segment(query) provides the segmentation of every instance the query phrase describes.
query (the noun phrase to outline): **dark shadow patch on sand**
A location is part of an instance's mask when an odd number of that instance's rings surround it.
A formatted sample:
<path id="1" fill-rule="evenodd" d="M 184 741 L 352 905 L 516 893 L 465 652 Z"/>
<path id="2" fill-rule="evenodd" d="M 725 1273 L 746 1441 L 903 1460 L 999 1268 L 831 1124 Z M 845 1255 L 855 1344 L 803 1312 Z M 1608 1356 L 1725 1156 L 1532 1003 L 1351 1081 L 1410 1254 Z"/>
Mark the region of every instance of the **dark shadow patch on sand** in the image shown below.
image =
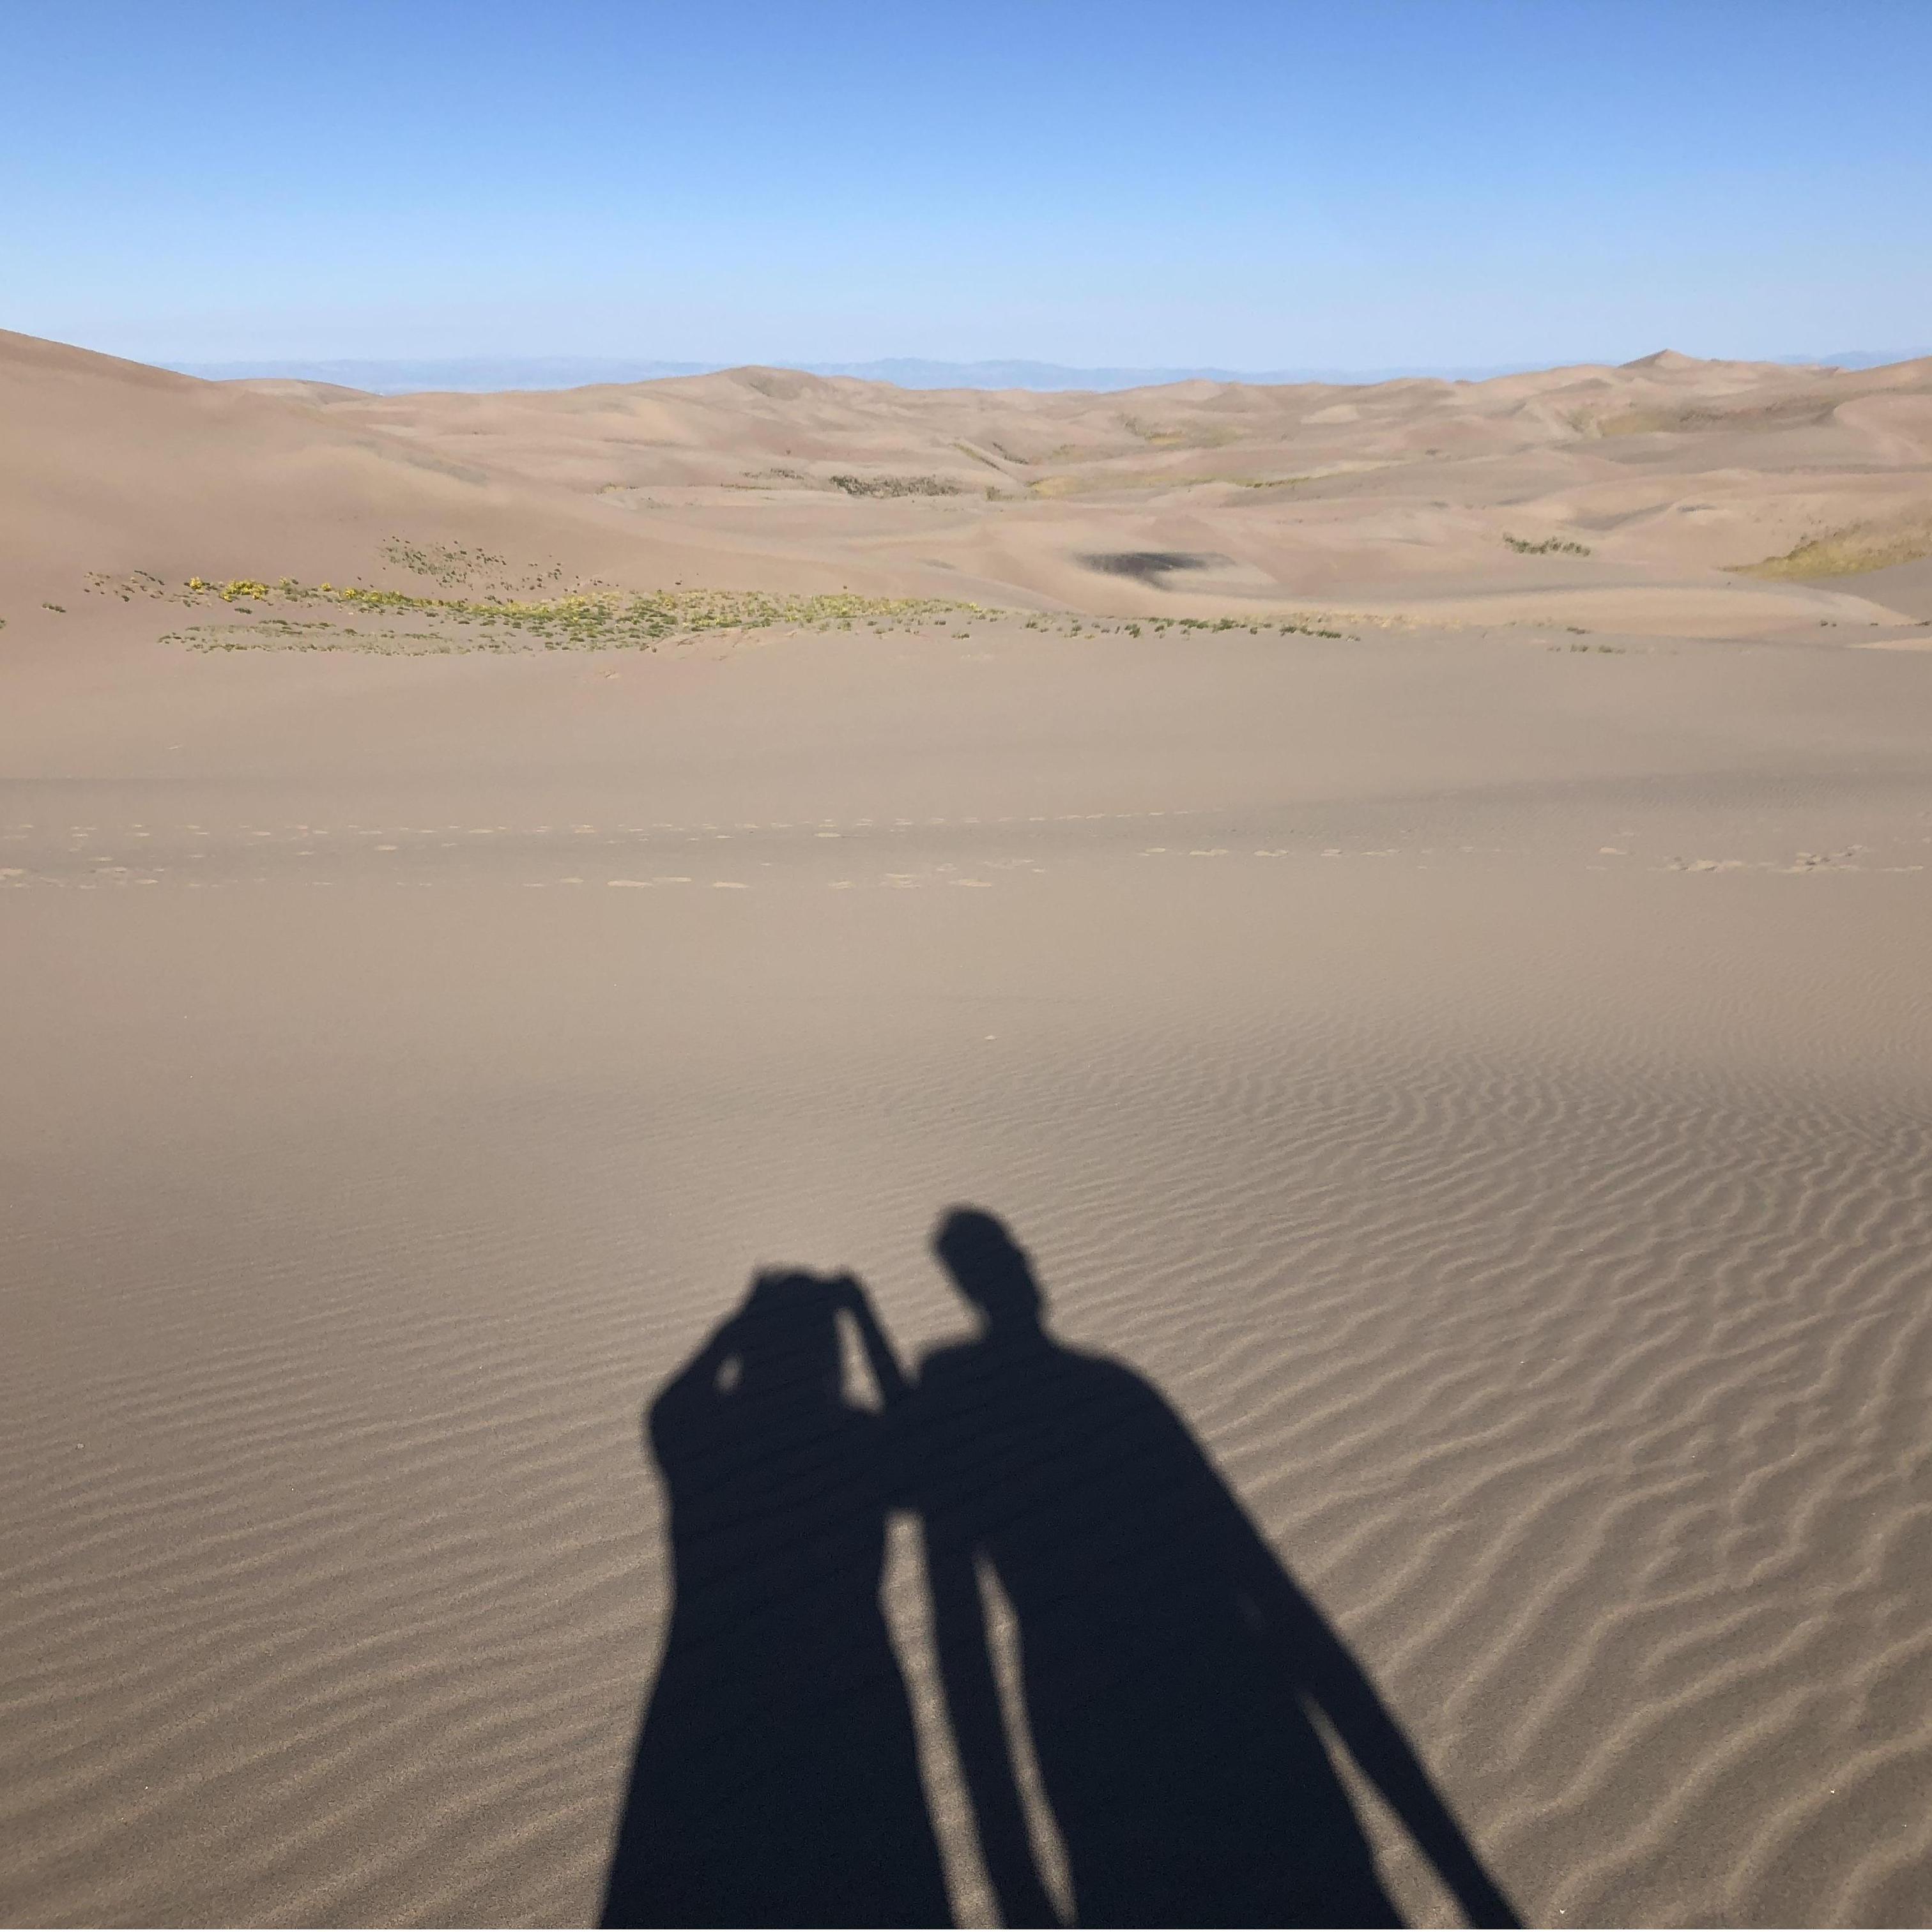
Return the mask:
<path id="1" fill-rule="evenodd" d="M 1204 570 L 1228 560 L 1218 554 L 1172 551 L 1136 550 L 1084 554 L 1078 559 L 1084 567 L 1102 574 L 1128 578 L 1157 589 L 1166 589 L 1165 578 L 1171 572 Z"/>

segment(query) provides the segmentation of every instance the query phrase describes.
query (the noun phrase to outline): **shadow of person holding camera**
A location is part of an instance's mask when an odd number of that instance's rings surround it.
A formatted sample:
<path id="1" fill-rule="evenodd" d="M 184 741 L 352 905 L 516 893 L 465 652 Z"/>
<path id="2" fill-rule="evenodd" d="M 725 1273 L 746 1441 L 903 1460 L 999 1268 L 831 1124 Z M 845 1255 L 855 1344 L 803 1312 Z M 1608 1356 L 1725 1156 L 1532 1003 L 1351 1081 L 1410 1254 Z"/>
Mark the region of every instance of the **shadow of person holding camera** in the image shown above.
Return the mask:
<path id="1" fill-rule="evenodd" d="M 1028 1257 L 999 1220 L 977 1209 L 956 1209 L 940 1226 L 935 1250 L 981 1324 L 977 1337 L 930 1356 L 904 1414 L 947 1702 L 988 1870 L 1009 1925 L 1054 1922 L 1026 1827 L 989 1650 L 978 1570 L 996 1578 L 1017 1618 L 1026 1720 L 1041 1782 L 1065 1852 L 1075 1922 L 1084 1925 L 1394 1925 L 1401 1922 L 1315 1723 L 1318 1714 L 1430 1858 L 1473 1924 L 1511 1926 L 1516 1918 L 1359 1664 L 1272 1553 L 1185 1424 L 1150 1384 L 1118 1361 L 1067 1348 L 1046 1331 L 1042 1293 Z"/>
<path id="2" fill-rule="evenodd" d="M 897 1500 L 898 1463 L 886 1418 L 845 1400 L 837 1319 L 842 1307 L 856 1312 L 882 1391 L 902 1393 L 904 1379 L 854 1281 L 790 1272 L 760 1275 L 740 1308 L 660 1394 L 647 1413 L 647 1441 L 668 1491 L 676 1597 L 661 1665 L 640 1728 L 601 1914 L 603 1925 L 938 1925 L 950 1922 L 938 1849 L 919 1774 L 914 1725 L 879 1600 L 888 1508 Z"/>

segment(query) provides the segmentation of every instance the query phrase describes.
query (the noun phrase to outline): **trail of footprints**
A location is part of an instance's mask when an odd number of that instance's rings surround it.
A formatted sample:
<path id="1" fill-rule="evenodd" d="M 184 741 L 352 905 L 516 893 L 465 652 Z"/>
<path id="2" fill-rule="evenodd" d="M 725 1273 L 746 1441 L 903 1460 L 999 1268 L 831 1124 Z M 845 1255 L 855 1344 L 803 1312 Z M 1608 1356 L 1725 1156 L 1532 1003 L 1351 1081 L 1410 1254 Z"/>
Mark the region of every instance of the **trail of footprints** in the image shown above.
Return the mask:
<path id="1" fill-rule="evenodd" d="M 781 860 L 758 854 L 782 848 L 795 860 L 812 844 L 851 844 L 854 860 L 876 860 L 880 844 L 905 833 L 981 832 L 1006 842 L 1028 827 L 1148 825 L 1229 817 L 1206 807 L 1142 811 L 798 820 L 625 824 L 608 827 L 586 823 L 381 826 L 297 824 L 212 830 L 198 823 L 45 825 L 26 821 L 0 826 L 2 889 L 40 886 L 82 890 L 169 884 L 210 890 L 290 878 L 292 868 L 249 873 L 236 868 L 250 850 L 320 862 L 310 883 L 332 886 L 344 877 L 329 860 L 350 860 L 355 880 L 370 878 L 378 861 L 398 886 L 430 886 L 448 875 L 442 854 L 530 848 L 532 868 L 580 841 L 583 855 L 572 869 L 518 880 L 525 888 L 751 890 L 755 879 L 719 874 L 777 871 Z M 1150 844 L 1132 850 L 1135 862 L 1396 860 L 1421 868 L 1510 853 L 1501 845 L 1387 846 L 1322 844 L 1312 833 L 1293 844 Z M 1864 872 L 1923 873 L 1924 863 L 1879 863 L 1874 848 L 1858 844 L 1774 859 L 1642 857 L 1628 844 L 1598 846 L 1586 860 L 1590 870 L 1610 871 L 1615 862 L 1675 873 Z M 849 875 L 824 881 L 830 890 L 910 890 L 930 885 L 992 890 L 1004 877 L 1044 876 L 1048 868 L 1032 855 L 980 855 L 965 863 L 936 861 L 902 872 L 854 862 Z M 698 853 L 729 842 L 739 850 L 704 864 Z M 438 877 L 421 875 L 423 859 L 436 865 Z"/>

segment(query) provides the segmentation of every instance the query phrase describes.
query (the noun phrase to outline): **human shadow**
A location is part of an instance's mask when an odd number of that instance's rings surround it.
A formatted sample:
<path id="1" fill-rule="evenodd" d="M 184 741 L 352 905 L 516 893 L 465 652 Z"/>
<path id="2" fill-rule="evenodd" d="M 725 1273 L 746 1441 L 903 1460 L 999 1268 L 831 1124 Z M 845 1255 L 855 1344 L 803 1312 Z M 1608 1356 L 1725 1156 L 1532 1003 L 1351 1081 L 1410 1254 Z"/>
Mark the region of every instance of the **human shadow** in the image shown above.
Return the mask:
<path id="1" fill-rule="evenodd" d="M 1064 1847 L 1076 1923 L 1090 1926 L 1400 1924 L 1363 1830 L 1312 1720 L 1318 1713 L 1435 1865 L 1474 1924 L 1513 1925 L 1515 1916 L 1358 1663 L 1276 1559 L 1184 1424 L 1150 1384 L 1120 1363 L 1066 1347 L 1046 1332 L 1041 1293 L 1027 1255 L 991 1214 L 966 1208 L 950 1213 L 935 1236 L 937 1253 L 981 1323 L 977 1338 L 932 1354 L 903 1412 L 904 1442 L 921 1509 L 941 1678 L 987 1869 L 1009 1925 L 1056 1922 L 1029 1836 L 992 1658 L 977 1570 L 995 1576 L 1017 1620 L 1025 1719 L 1043 1792 Z"/>
<path id="2" fill-rule="evenodd" d="M 604 1925 L 938 1925 L 951 1922 L 938 1852 L 920 1781 L 914 1727 L 879 1600 L 887 1509 L 898 1498 L 897 1462 L 885 1418 L 844 1400 L 837 1318 L 841 1306 L 855 1312 L 881 1390 L 902 1395 L 903 1379 L 855 1282 L 792 1273 L 760 1276 L 742 1306 L 661 1393 L 647 1413 L 647 1440 L 668 1492 L 676 1596 L 664 1654 L 640 1727 L 599 1922 Z"/>
<path id="3" fill-rule="evenodd" d="M 1029 1258 L 995 1218 L 970 1208 L 947 1216 L 934 1246 L 980 1323 L 977 1338 L 933 1353 L 912 1384 L 853 1278 L 768 1274 L 650 1406 L 646 1437 L 668 1492 L 676 1596 L 663 1656 L 640 1727 L 602 1906 L 604 1925 L 943 1925 L 951 1920 L 907 1696 L 879 1601 L 888 1510 L 920 1512 L 940 1680 L 987 1872 L 1007 1925 L 1060 1923 L 1036 1850 L 1017 1768 L 1028 1745 L 1064 1856 L 1076 1924 L 1396 1925 L 1400 1921 L 1315 1721 L 1323 1722 L 1430 1858 L 1474 1924 L 1512 1926 L 1516 1918 L 1359 1665 L 1270 1550 L 1190 1431 L 1154 1388 L 1124 1365 L 1053 1339 Z M 982 1574 L 998 1583 L 1017 1622 L 1024 1741 L 1009 1731 L 982 1594 Z M 854 1321 L 884 1405 L 874 1413 L 844 1400 L 838 1324 L 842 1311 Z"/>

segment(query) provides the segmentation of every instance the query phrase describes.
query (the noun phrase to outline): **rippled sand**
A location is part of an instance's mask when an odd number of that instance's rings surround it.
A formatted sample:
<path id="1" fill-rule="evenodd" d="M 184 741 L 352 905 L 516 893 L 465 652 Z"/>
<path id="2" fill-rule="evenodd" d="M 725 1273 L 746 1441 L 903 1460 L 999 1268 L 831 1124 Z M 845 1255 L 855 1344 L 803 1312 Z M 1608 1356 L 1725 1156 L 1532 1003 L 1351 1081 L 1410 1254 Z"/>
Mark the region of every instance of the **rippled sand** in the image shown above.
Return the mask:
<path id="1" fill-rule="evenodd" d="M 1932 1023 L 1922 990 L 1932 860 L 1932 656 L 1835 649 L 1827 632 L 1709 642 L 1641 630 L 1363 628 L 1348 637 L 1044 635 L 1013 622 L 622 654 L 402 658 L 163 650 L 148 610 L 76 606 L 0 634 L 0 1276 L 4 1277 L 0 1913 L 13 1922 L 580 1922 L 590 1915 L 667 1602 L 660 1498 L 639 1453 L 638 1413 L 768 1261 L 856 1267 L 909 1352 L 960 1326 L 925 1238 L 945 1203 L 983 1201 L 1034 1250 L 1061 1335 L 1130 1361 L 1180 1409 L 1287 1563 L 1355 1649 L 1525 1916 L 1547 1923 L 1924 1922 L 1931 1765 Z M 890 1580 L 959 1909 L 987 1910 L 935 1711 L 910 1547 Z M 1371 1804 L 1392 1889 L 1424 1921 L 1448 1908 Z"/>

